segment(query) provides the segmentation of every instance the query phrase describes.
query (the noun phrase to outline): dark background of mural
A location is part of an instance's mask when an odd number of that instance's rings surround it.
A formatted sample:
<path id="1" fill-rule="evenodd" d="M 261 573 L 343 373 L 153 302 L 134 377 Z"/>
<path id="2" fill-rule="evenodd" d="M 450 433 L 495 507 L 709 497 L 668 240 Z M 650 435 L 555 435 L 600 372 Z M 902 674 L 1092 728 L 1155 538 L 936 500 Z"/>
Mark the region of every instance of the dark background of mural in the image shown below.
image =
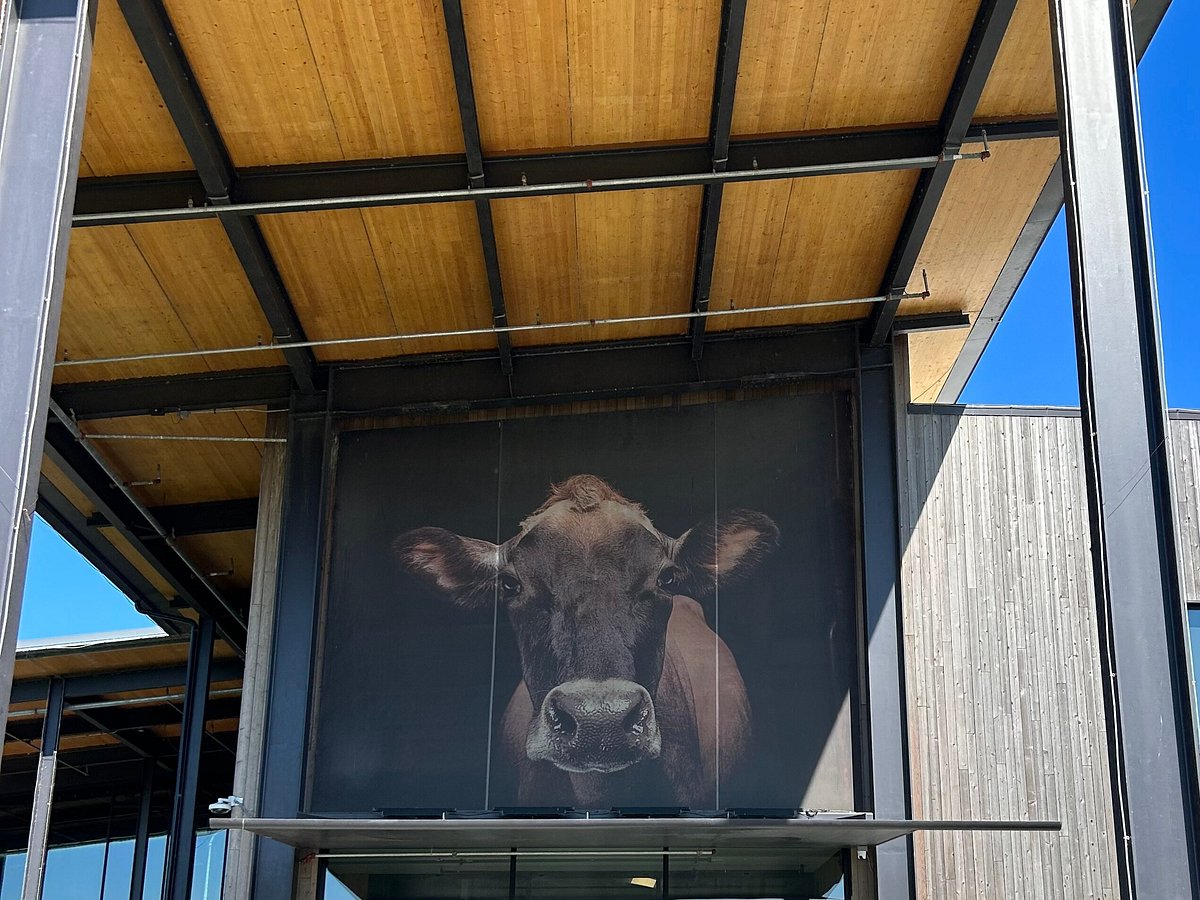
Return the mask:
<path id="1" fill-rule="evenodd" d="M 516 803 L 515 778 L 492 735 L 521 676 L 515 642 L 503 611 L 466 611 L 427 591 L 401 571 L 390 551 L 391 541 L 410 528 L 433 525 L 499 543 L 516 534 L 519 521 L 543 503 L 550 484 L 577 473 L 596 474 L 645 508 L 658 529 L 675 537 L 720 509 L 751 508 L 770 515 L 781 528 L 781 545 L 745 583 L 722 587 L 705 612 L 738 661 L 753 711 L 753 738 L 744 765 L 720 785 L 720 806 L 801 806 L 846 697 L 857 680 L 855 506 L 850 402 L 846 394 L 832 393 L 602 414 L 343 433 L 338 448 L 327 597 L 312 749 L 310 812 L 367 813 L 378 807 L 444 807 L 475 810 Z M 821 767 L 824 805 L 854 807 L 848 741 L 834 742 L 837 758 Z M 670 804 L 667 798 L 646 798 L 647 805 Z"/>

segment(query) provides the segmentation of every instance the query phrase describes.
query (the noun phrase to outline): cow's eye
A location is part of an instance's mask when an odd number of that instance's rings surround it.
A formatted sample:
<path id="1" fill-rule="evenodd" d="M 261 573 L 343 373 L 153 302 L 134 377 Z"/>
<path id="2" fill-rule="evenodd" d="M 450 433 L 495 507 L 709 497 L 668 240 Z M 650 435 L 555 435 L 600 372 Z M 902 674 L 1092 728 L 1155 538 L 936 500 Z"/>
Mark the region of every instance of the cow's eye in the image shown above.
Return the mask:
<path id="1" fill-rule="evenodd" d="M 674 588 L 678 581 L 678 572 L 674 567 L 670 567 L 663 570 L 659 575 L 657 581 L 659 588 L 665 590 L 670 590 Z"/>
<path id="2" fill-rule="evenodd" d="M 522 590 L 521 582 L 514 576 L 508 573 L 503 573 L 500 577 L 499 582 L 502 595 L 506 598 L 512 598 L 520 594 Z"/>

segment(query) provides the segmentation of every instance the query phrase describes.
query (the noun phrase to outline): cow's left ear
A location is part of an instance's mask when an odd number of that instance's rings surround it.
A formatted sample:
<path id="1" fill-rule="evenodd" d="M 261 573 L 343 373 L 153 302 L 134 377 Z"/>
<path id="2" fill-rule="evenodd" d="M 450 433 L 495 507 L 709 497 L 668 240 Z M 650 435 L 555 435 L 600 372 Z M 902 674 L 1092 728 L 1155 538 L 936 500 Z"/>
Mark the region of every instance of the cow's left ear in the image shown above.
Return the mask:
<path id="1" fill-rule="evenodd" d="M 777 547 L 779 542 L 779 529 L 771 518 L 757 511 L 740 509 L 726 512 L 717 521 L 698 524 L 683 535 L 676 541 L 675 562 L 682 572 L 685 592 L 694 597 L 706 596 L 714 590 L 717 579 L 727 582 L 747 576 L 764 557 Z"/>
<path id="2" fill-rule="evenodd" d="M 475 607 L 493 599 L 498 571 L 499 547 L 491 542 L 461 536 L 442 528 L 427 527 L 415 529 L 401 536 L 392 544 L 403 568 L 458 604 L 465 607 Z"/>

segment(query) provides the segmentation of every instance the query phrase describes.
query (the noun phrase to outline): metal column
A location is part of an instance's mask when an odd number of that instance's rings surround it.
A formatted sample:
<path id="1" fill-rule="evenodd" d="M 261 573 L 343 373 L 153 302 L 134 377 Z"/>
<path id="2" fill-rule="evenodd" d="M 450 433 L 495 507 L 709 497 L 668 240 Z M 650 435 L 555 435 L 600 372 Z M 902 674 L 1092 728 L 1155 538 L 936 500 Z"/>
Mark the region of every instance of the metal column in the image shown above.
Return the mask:
<path id="1" fill-rule="evenodd" d="M 276 574 L 276 603 L 271 657 L 258 816 L 272 818 L 295 818 L 302 806 L 309 717 L 310 686 L 314 663 L 324 521 L 324 505 L 329 458 L 329 423 L 323 412 L 292 407 L 289 424 L 278 566 Z M 252 896 L 257 900 L 291 900 L 296 870 L 296 852 L 290 847 L 262 837 L 256 843 Z"/>
<path id="2" fill-rule="evenodd" d="M 34 792 L 22 894 L 23 900 L 41 900 L 48 849 L 50 818 L 52 809 L 58 745 L 65 697 L 65 681 L 60 678 L 52 678 L 49 685 Z"/>
<path id="3" fill-rule="evenodd" d="M 910 818 L 910 798 L 900 586 L 900 566 L 896 440 L 893 360 L 891 347 L 864 347 L 860 349 L 858 395 L 862 570 L 862 587 L 866 616 L 867 688 L 869 703 L 869 772 L 865 773 L 870 789 L 870 808 L 878 818 L 901 819 Z M 877 900 L 905 900 L 915 897 L 911 836 L 880 845 L 876 850 Z"/>
<path id="4" fill-rule="evenodd" d="M 91 3 L 87 0 L 0 0 L 0 255 L 0 394 L 0 703 L 0 722 L 7 716 L 16 639 L 46 417 L 46 407 L 64 283 L 67 245 L 78 167 L 83 114 L 92 48 Z"/>
<path id="5" fill-rule="evenodd" d="M 1186 661 L 1184 609 L 1181 596 L 1171 493 L 1157 303 L 1149 230 L 1130 12 L 1125 0 L 1050 0 L 1076 331 L 1086 478 L 1109 740 L 1123 897 L 1200 897 L 1197 857 L 1197 814 L 1200 807 Z"/>
<path id="6" fill-rule="evenodd" d="M 163 900 L 189 900 L 194 854 L 198 779 L 209 689 L 215 626 L 211 619 L 202 617 L 194 627 L 190 641 L 182 727 L 176 769 L 175 788 L 164 865 Z"/>
<path id="7" fill-rule="evenodd" d="M 130 900 L 142 900 L 143 896 L 150 835 L 150 820 L 152 811 L 154 780 L 157 763 L 153 758 L 143 759 L 142 781 L 131 871 L 131 876 L 129 896 Z"/>

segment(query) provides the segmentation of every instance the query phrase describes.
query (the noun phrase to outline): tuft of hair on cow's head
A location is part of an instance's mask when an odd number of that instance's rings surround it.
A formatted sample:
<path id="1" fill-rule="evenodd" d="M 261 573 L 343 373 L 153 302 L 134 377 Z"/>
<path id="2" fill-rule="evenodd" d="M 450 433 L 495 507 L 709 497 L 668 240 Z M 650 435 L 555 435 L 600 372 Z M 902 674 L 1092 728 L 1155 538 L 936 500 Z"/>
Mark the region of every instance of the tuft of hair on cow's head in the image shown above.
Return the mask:
<path id="1" fill-rule="evenodd" d="M 779 545 L 779 529 L 770 517 L 753 510 L 735 509 L 724 512 L 713 521 L 698 524 L 675 540 L 674 559 L 681 572 L 681 592 L 698 599 L 710 595 L 719 581 L 727 584 L 738 581 L 749 575 L 766 556 Z"/>
<path id="2" fill-rule="evenodd" d="M 436 527 L 424 527 L 407 532 L 395 540 L 392 546 L 403 568 L 420 579 L 430 587 L 454 600 L 457 604 L 468 608 L 479 606 L 492 601 L 494 596 L 494 586 L 499 570 L 500 547 L 485 540 L 463 537 L 445 529 Z"/>

